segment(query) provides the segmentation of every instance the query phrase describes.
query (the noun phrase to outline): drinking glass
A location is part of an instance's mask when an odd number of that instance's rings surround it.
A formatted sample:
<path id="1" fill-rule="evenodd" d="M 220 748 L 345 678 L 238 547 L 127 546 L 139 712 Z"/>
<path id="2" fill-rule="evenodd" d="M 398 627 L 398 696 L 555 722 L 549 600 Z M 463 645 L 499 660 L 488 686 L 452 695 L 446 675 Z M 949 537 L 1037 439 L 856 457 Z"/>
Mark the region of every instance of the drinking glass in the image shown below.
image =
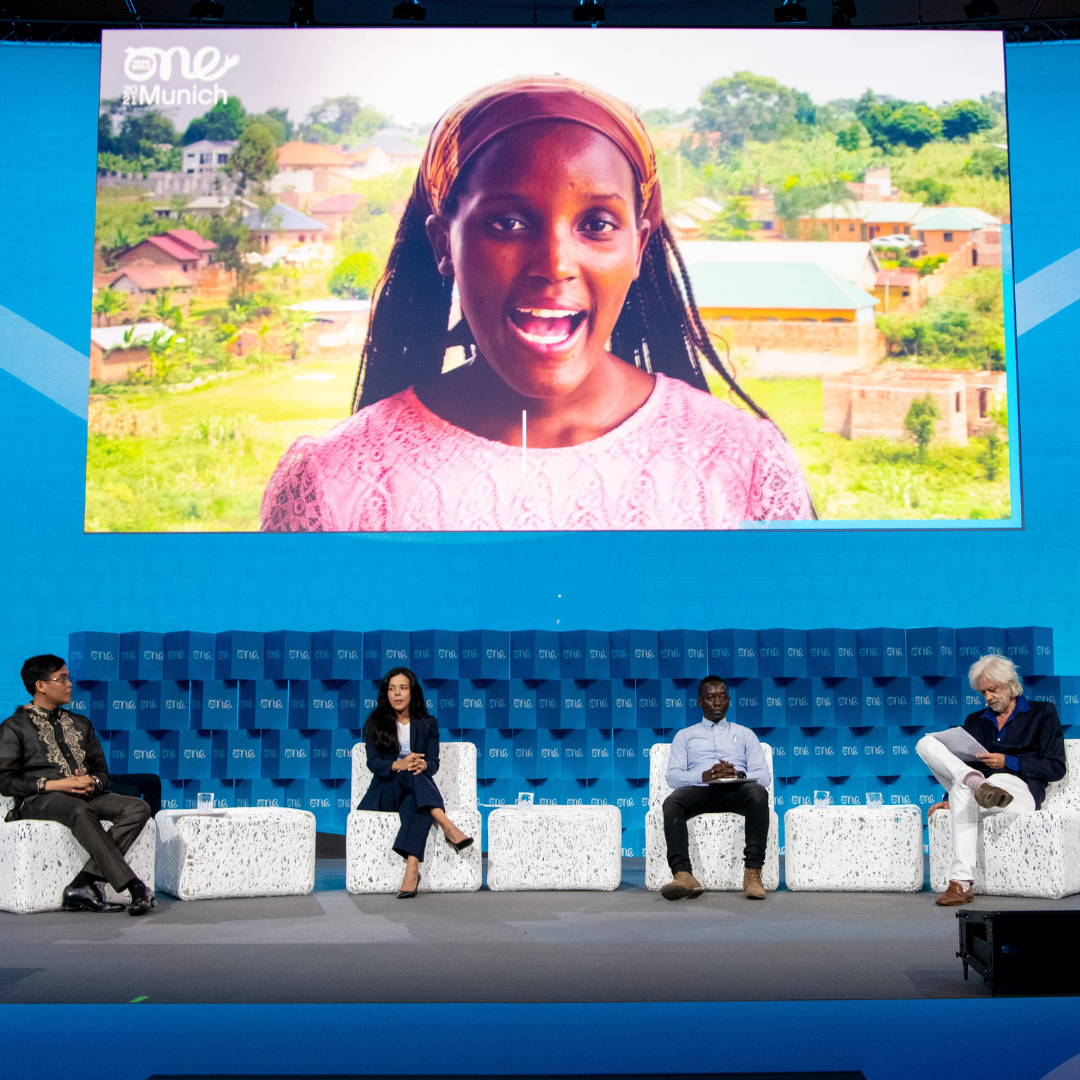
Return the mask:
<path id="1" fill-rule="evenodd" d="M 883 807 L 883 796 L 881 792 L 866 792 L 866 802 L 868 808 L 879 809 Z"/>
<path id="2" fill-rule="evenodd" d="M 827 807 L 831 804 L 830 792 L 827 790 L 814 790 L 814 804 L 815 808 Z"/>
<path id="3" fill-rule="evenodd" d="M 197 797 L 197 809 L 200 811 L 208 811 L 213 810 L 214 806 L 215 797 L 213 793 L 198 792 Z"/>
<path id="4" fill-rule="evenodd" d="M 516 801 L 516 805 L 519 807 L 532 807 L 534 803 L 534 792 L 519 792 Z"/>

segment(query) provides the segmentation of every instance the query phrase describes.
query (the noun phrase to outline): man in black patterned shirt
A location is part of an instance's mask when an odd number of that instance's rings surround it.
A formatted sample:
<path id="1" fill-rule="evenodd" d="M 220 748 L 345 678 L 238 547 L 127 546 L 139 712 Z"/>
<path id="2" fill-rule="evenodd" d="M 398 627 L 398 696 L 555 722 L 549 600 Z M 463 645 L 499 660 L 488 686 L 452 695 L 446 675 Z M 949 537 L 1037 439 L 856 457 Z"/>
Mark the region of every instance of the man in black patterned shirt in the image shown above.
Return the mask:
<path id="1" fill-rule="evenodd" d="M 102 885 L 106 881 L 118 892 L 128 891 L 131 899 L 127 909 L 130 915 L 145 915 L 156 903 L 153 893 L 134 873 L 123 857 L 140 833 L 152 812 L 143 800 L 110 792 L 107 761 L 89 718 L 63 709 L 71 700 L 71 676 L 62 658 L 48 654 L 27 659 L 20 674 L 33 703 L 20 707 L 0 725 L 0 794 L 15 800 L 6 820 L 54 820 L 68 827 L 91 858 L 63 892 L 63 910 L 122 911 L 125 905 L 106 902 Z M 101 820 L 112 821 L 112 831 L 104 831 Z"/>

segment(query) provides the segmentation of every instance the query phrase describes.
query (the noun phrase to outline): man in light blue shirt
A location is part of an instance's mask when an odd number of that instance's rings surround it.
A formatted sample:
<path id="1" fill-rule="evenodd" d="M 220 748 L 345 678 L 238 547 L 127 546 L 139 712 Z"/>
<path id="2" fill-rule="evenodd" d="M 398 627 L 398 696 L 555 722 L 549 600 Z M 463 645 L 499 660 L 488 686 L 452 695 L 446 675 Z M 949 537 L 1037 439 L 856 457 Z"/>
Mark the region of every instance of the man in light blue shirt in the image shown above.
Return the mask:
<path id="1" fill-rule="evenodd" d="M 674 790 L 663 803 L 664 823 L 668 860 L 674 879 L 662 887 L 661 894 L 669 900 L 700 897 L 704 890 L 691 871 L 687 820 L 702 813 L 734 813 L 745 817 L 744 894 L 748 899 L 766 899 L 761 875 L 768 836 L 770 803 L 767 788 L 771 781 L 769 765 L 760 743 L 752 730 L 725 720 L 731 702 L 724 680 L 710 675 L 700 682 L 697 703 L 704 716 L 701 722 L 675 733 L 668 761 L 667 784 Z"/>

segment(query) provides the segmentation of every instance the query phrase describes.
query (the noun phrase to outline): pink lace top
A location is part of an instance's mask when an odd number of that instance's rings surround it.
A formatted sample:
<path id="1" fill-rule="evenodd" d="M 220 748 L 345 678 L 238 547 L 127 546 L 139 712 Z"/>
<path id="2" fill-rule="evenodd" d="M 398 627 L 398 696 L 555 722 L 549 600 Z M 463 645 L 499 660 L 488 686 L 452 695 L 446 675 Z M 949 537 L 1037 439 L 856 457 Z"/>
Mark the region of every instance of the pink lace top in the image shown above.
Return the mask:
<path id="1" fill-rule="evenodd" d="M 521 448 L 489 440 L 452 425 L 425 408 L 411 388 L 361 410 L 320 437 L 300 437 L 285 454 L 264 492 L 261 514 L 263 531 L 440 531 L 729 529 L 746 520 L 811 518 L 810 496 L 795 454 L 773 425 L 678 380 L 656 375 L 653 391 L 643 406 L 620 425 L 593 441 L 562 448 L 528 449 L 524 468 Z"/>

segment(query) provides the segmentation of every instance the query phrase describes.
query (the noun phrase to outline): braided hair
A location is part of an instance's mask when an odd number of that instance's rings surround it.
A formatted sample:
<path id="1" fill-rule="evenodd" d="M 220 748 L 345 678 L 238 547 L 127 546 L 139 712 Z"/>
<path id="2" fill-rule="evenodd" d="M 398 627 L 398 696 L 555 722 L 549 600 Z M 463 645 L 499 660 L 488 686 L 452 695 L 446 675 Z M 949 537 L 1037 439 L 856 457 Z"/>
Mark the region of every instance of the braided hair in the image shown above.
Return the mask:
<path id="1" fill-rule="evenodd" d="M 377 291 L 353 395 L 353 412 L 441 373 L 446 347 L 474 344 L 465 319 L 448 331 L 454 282 L 440 274 L 426 232 L 426 212 L 420 208 L 414 195 L 409 200 Z M 709 393 L 703 362 L 707 361 L 757 417 L 770 418 L 737 383 L 714 349 L 697 308 L 687 269 L 665 221 L 647 240 L 638 277 L 632 283 L 610 339 L 614 355 L 650 373 L 663 373 Z"/>

